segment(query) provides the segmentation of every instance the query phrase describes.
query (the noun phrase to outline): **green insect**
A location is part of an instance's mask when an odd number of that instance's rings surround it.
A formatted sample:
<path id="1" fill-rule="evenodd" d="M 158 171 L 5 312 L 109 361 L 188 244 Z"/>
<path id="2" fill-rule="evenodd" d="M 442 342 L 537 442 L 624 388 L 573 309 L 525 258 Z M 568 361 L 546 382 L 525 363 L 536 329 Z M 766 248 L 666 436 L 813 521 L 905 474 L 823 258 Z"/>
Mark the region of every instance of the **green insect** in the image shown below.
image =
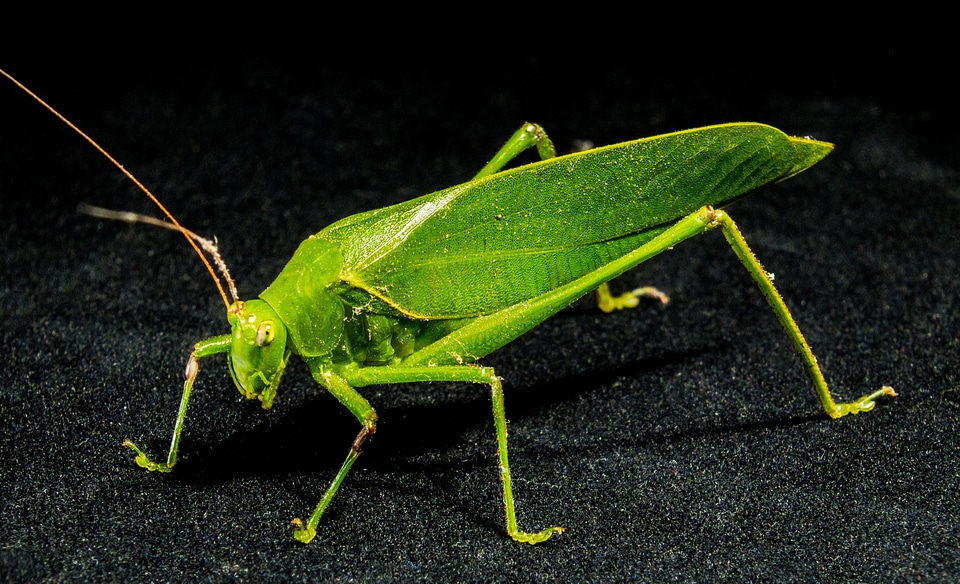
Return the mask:
<path id="1" fill-rule="evenodd" d="M 706 231 L 719 227 L 767 300 L 801 358 L 826 413 L 835 418 L 872 409 L 878 396 L 896 394 L 887 386 L 847 404 L 834 402 L 815 358 L 778 292 L 727 213 L 720 209 L 761 186 L 789 178 L 815 164 L 833 149 L 830 143 L 789 136 L 771 126 L 751 123 L 731 123 L 657 136 L 557 157 L 543 129 L 526 122 L 471 181 L 393 206 L 346 217 L 305 240 L 274 281 L 257 299 L 240 302 L 214 246 L 185 230 L 164 210 L 179 231 L 202 244 L 220 266 L 235 298 L 229 302 L 218 280 L 231 332 L 197 342 L 188 361 L 172 442 L 165 462 L 155 462 L 129 440 L 123 444 L 135 451 L 138 466 L 166 473 L 174 467 L 190 395 L 201 359 L 225 353 L 229 370 L 242 395 L 271 407 L 290 355 L 299 354 L 315 379 L 356 417 L 361 427 L 341 468 L 306 522 L 294 518 L 294 538 L 305 543 L 313 540 L 318 523 L 360 453 L 364 441 L 376 431 L 377 413 L 356 388 L 372 385 L 432 381 L 480 383 L 490 386 L 508 535 L 518 541 L 536 544 L 564 531 L 559 525 L 528 533 L 517 528 L 508 455 L 503 389 L 494 369 L 475 364 L 590 291 L 597 291 L 599 307 L 607 312 L 636 305 L 642 296 L 667 298 L 654 289 L 643 288 L 615 297 L 610 294 L 607 282 L 657 254 Z M 521 152 L 535 146 L 542 161 L 507 170 L 502 169 Z"/>

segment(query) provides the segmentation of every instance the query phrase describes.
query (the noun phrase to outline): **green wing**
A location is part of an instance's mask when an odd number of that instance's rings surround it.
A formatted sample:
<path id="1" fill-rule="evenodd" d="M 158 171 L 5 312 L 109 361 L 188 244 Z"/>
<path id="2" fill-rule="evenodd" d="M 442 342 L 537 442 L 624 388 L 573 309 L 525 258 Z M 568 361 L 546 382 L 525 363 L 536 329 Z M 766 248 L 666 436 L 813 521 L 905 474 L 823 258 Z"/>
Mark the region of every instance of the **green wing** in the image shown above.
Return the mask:
<path id="1" fill-rule="evenodd" d="M 830 144 L 788 136 L 773 127 L 756 124 L 727 124 L 641 139 L 538 162 L 499 173 L 389 207 L 348 217 L 316 235 L 339 245 L 344 257 L 340 280 L 373 294 L 409 316 L 430 319 L 470 317 L 489 313 L 536 296 L 594 270 L 646 242 L 680 219 L 707 204 L 721 207 L 763 185 L 787 178 L 816 163 L 833 148 Z"/>

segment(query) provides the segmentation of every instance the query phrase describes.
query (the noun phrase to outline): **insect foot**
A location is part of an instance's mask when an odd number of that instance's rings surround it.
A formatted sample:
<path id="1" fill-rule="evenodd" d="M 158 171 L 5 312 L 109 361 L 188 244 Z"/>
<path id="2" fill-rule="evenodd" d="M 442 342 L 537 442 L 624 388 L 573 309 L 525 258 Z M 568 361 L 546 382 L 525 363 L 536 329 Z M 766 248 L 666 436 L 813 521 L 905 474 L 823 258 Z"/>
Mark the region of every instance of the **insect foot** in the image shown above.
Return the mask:
<path id="1" fill-rule="evenodd" d="M 875 400 L 882 395 L 893 397 L 897 396 L 896 392 L 889 386 L 883 386 L 878 390 L 870 394 L 864 396 L 855 402 L 847 403 L 835 404 L 833 409 L 828 409 L 827 412 L 830 417 L 835 419 L 850 414 L 856 414 L 872 410 L 876 405 Z"/>
<path id="2" fill-rule="evenodd" d="M 555 526 L 543 530 L 537 533 L 531 533 L 515 531 L 510 532 L 509 534 L 511 538 L 518 542 L 531 544 L 531 545 L 543 542 L 549 539 L 555 534 L 562 534 L 566 528 Z"/>
<path id="3" fill-rule="evenodd" d="M 637 307 L 641 298 L 646 298 L 658 300 L 664 305 L 669 304 L 669 298 L 665 293 L 654 287 L 641 287 L 614 297 L 610 292 L 608 283 L 605 283 L 598 287 L 596 291 L 598 307 L 605 313 L 609 313 L 615 310 L 620 310 Z"/>
<path id="4" fill-rule="evenodd" d="M 173 464 L 165 463 L 158 463 L 151 461 L 141 449 L 129 440 L 125 440 L 122 444 L 122 446 L 131 448 L 137 454 L 135 461 L 137 465 L 150 471 L 169 472 L 173 469 Z"/>

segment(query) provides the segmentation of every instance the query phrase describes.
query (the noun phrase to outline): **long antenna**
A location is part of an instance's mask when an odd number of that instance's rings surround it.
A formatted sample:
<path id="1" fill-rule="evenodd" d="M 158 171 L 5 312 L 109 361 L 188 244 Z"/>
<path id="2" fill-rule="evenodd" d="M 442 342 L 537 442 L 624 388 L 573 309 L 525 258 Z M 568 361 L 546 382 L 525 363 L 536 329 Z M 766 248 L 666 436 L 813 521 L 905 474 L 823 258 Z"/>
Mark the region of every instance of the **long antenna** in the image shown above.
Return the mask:
<path id="1" fill-rule="evenodd" d="M 193 239 L 213 260 L 226 282 L 234 302 L 239 300 L 237 290 L 234 282 L 215 242 L 203 237 L 188 229 L 161 220 L 154 217 L 132 212 L 111 210 L 81 202 L 76 211 L 93 217 L 130 223 L 143 223 L 183 233 Z"/>
<path id="2" fill-rule="evenodd" d="M 51 106 L 25 86 L 0 68 L 0 73 L 11 81 L 52 113 L 86 140 L 121 171 L 126 176 L 143 191 L 184 236 L 202 261 L 213 279 L 228 311 L 231 307 L 222 285 L 214 269 L 192 238 L 189 231 L 182 227 L 176 219 L 161 203 L 133 174 L 128 171 L 115 159 L 96 142 Z M 236 301 L 235 290 L 233 295 Z"/>

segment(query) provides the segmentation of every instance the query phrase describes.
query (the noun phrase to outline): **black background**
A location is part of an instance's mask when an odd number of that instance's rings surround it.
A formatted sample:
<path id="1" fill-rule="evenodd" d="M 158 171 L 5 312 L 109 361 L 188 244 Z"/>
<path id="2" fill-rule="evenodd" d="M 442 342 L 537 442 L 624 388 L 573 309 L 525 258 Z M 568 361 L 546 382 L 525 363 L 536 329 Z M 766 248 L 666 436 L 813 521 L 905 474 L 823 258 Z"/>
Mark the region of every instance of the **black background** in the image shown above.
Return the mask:
<path id="1" fill-rule="evenodd" d="M 166 451 L 180 393 L 181 375 L 192 342 L 227 331 L 222 306 L 199 262 L 176 233 L 77 216 L 78 202 L 156 214 L 145 197 L 83 141 L 5 80 L 0 81 L 0 316 L 0 389 L 0 575 L 9 580 L 424 580 L 428 581 L 791 580 L 952 580 L 960 576 L 960 372 L 958 123 L 942 89 L 915 67 L 938 56 L 890 49 L 787 54 L 777 66 L 747 66 L 720 50 L 697 63 L 603 59 L 573 45 L 572 56 L 452 60 L 403 54 L 345 60 L 330 56 L 132 59 L 130 65 L 69 55 L 51 63 L 15 59 L 1 64 L 95 138 L 155 192 L 184 225 L 217 239 L 244 296 L 252 297 L 268 285 L 302 239 L 338 218 L 462 182 L 472 176 L 525 119 L 543 124 L 562 153 L 584 139 L 599 145 L 719 122 L 757 121 L 836 143 L 836 152 L 808 172 L 737 203 L 730 211 L 792 308 L 837 396 L 849 399 L 888 383 L 901 394 L 868 414 L 832 421 L 824 415 L 785 336 L 719 232 L 687 242 L 614 282 L 617 289 L 652 283 L 673 301 L 607 317 L 583 300 L 486 360 L 504 378 L 520 528 L 566 525 L 565 535 L 533 548 L 505 536 L 488 395 L 484 387 L 438 383 L 364 389 L 380 416 L 380 426 L 307 547 L 292 539 L 289 519 L 308 514 L 337 469 L 357 429 L 355 420 L 293 362 L 270 412 L 240 398 L 220 357 L 202 362 L 176 470 L 166 476 L 142 471 L 119 443 L 129 437 L 159 459 Z"/>

